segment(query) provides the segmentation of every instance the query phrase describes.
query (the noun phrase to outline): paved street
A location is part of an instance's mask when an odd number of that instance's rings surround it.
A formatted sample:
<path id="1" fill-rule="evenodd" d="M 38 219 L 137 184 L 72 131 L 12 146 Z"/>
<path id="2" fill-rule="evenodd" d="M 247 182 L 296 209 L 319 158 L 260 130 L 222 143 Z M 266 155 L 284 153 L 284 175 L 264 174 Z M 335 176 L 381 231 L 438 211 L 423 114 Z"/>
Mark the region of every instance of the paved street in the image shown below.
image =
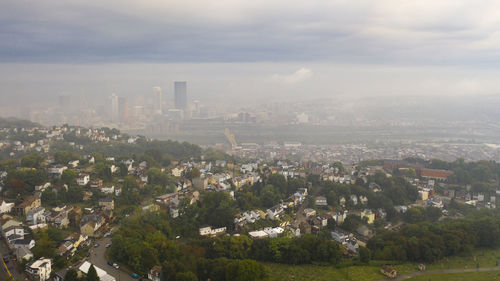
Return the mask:
<path id="1" fill-rule="evenodd" d="M 15 267 L 14 265 L 15 261 L 12 260 L 12 256 L 10 256 L 9 251 L 9 250 L 3 239 L 1 240 L 0 241 L 0 279 L 1 281 L 6 280 L 6 278 L 10 277 L 9 272 L 15 280 L 25 280 L 25 278 L 24 274 L 18 272 Z M 6 263 L 3 262 L 3 257 L 6 257 L 4 256 L 9 256 L 10 258 L 8 262 Z"/>
<path id="2" fill-rule="evenodd" d="M 99 243 L 99 247 L 95 248 L 94 246 L 92 249 L 92 253 L 90 256 L 90 262 L 94 264 L 107 272 L 112 276 L 116 278 L 117 281 L 137 281 L 137 279 L 133 279 L 130 274 L 120 267 L 120 269 L 117 269 L 107 264 L 107 260 L 105 257 L 106 248 L 106 244 L 111 243 L 111 238 L 102 238 L 96 242 Z"/>

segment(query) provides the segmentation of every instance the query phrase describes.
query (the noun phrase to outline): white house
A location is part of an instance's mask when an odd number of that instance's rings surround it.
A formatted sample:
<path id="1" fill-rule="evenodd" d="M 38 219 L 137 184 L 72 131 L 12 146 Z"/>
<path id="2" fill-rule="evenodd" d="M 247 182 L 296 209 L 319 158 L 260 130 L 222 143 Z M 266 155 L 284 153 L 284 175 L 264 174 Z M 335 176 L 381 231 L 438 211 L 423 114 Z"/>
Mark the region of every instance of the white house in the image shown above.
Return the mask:
<path id="1" fill-rule="evenodd" d="M 76 180 L 78 185 L 81 186 L 86 186 L 88 184 L 90 180 L 90 176 L 87 174 L 80 174 L 78 178 Z"/>
<path id="2" fill-rule="evenodd" d="M 102 188 L 101 186 L 101 190 L 100 188 L 101 192 L 102 192 L 106 194 L 110 194 L 114 193 L 115 189 L 115 187 L 113 186 L 103 186 Z"/>
<path id="3" fill-rule="evenodd" d="M 51 260 L 43 257 L 39 259 L 28 264 L 27 263 L 26 270 L 27 274 L 33 279 L 39 281 L 44 281 L 49 279 L 50 278 L 51 268 Z"/>
<path id="4" fill-rule="evenodd" d="M 8 203 L 5 201 L 0 199 L 0 214 L 7 213 L 11 212 L 12 208 L 14 207 L 15 203 Z"/>
<path id="5" fill-rule="evenodd" d="M 199 229 L 199 232 L 201 236 L 212 236 L 221 234 L 226 232 L 226 227 L 216 228 L 213 229 L 211 226 L 204 226 Z"/>
<path id="6" fill-rule="evenodd" d="M 45 210 L 42 206 L 29 210 L 27 214 L 26 213 L 26 218 L 28 225 L 36 225 L 41 224 L 46 222 Z"/>

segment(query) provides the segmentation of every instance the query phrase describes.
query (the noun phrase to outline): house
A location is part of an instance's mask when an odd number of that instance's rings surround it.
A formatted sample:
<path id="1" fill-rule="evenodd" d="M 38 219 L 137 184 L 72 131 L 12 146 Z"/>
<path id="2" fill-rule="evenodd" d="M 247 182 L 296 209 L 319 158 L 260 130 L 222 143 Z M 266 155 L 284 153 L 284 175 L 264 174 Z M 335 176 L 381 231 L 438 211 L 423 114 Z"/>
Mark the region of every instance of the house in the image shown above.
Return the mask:
<path id="1" fill-rule="evenodd" d="M 10 242 L 14 242 L 14 240 L 20 239 L 24 239 L 25 232 L 23 227 L 21 226 L 17 226 L 13 225 L 2 229 L 2 235 Z"/>
<path id="2" fill-rule="evenodd" d="M 300 228 L 298 227 L 296 227 L 292 225 L 288 225 L 287 228 L 288 229 L 290 230 L 295 237 L 300 237 L 301 233 L 300 232 Z"/>
<path id="3" fill-rule="evenodd" d="M 59 178 L 61 177 L 64 170 L 68 169 L 68 167 L 60 165 L 56 165 L 56 166 L 49 167 L 47 171 L 50 177 L 55 178 Z"/>
<path id="4" fill-rule="evenodd" d="M 261 230 L 257 230 L 259 231 L 252 231 L 248 233 L 249 235 L 252 239 L 257 239 L 268 238 L 268 234 L 265 232 Z"/>
<path id="5" fill-rule="evenodd" d="M 36 208 L 40 206 L 41 206 L 41 199 L 37 197 L 29 197 L 17 206 L 14 207 L 14 212 L 20 216 L 26 216 L 29 210 Z"/>
<path id="6" fill-rule="evenodd" d="M 22 223 L 18 221 L 12 217 L 8 215 L 3 215 L 0 219 L 0 230 L 2 230 L 2 231 L 7 228 L 13 226 L 22 226 Z"/>
<path id="7" fill-rule="evenodd" d="M 13 203 L 8 203 L 5 201 L 1 199 L 0 200 L 0 214 L 8 213 L 11 212 L 11 211 L 15 204 Z"/>
<path id="8" fill-rule="evenodd" d="M 345 243 L 343 243 L 343 246 L 349 251 L 355 254 L 358 254 L 359 250 L 359 246 L 357 242 L 354 238 L 350 238 L 346 239 Z"/>
<path id="9" fill-rule="evenodd" d="M 347 216 L 348 211 L 346 210 L 344 211 L 340 211 L 334 212 L 332 218 L 339 224 L 343 223 L 343 222 Z"/>
<path id="10" fill-rule="evenodd" d="M 32 252 L 26 247 L 18 247 L 20 248 L 16 248 L 14 252 L 18 261 L 22 261 L 25 260 L 27 261 L 34 257 L 33 256 Z"/>
<path id="11" fill-rule="evenodd" d="M 52 270 L 51 267 L 51 260 L 43 257 L 39 259 L 29 263 L 26 266 L 26 272 L 29 277 L 33 280 L 42 281 L 48 280 L 50 278 L 50 274 Z"/>
<path id="12" fill-rule="evenodd" d="M 172 218 L 177 218 L 179 215 L 179 209 L 174 207 L 170 207 L 172 208 L 169 208 L 169 213 Z"/>
<path id="13" fill-rule="evenodd" d="M 210 226 L 204 226 L 198 229 L 201 236 L 213 236 L 221 234 L 226 232 L 226 227 L 217 228 L 213 228 Z"/>
<path id="14" fill-rule="evenodd" d="M 339 204 L 343 207 L 345 207 L 346 201 L 345 197 L 341 196 L 339 198 Z"/>
<path id="15" fill-rule="evenodd" d="M 365 225 L 361 225 L 356 229 L 357 233 L 358 233 L 363 236 L 368 237 L 372 236 L 373 235 L 373 231 Z"/>
<path id="16" fill-rule="evenodd" d="M 18 239 L 20 240 L 16 240 L 13 245 L 15 250 L 16 249 L 22 247 L 27 247 L 25 248 L 32 249 L 35 245 L 35 240 L 31 239 Z"/>
<path id="17" fill-rule="evenodd" d="M 89 183 L 90 179 L 90 176 L 87 174 L 80 174 L 76 180 L 77 184 L 80 186 L 85 186 Z"/>
<path id="18" fill-rule="evenodd" d="M 362 211 L 360 215 L 361 217 L 361 219 L 366 218 L 367 218 L 367 223 L 372 225 L 375 219 L 375 215 L 370 209 L 366 209 Z"/>
<path id="19" fill-rule="evenodd" d="M 114 210 L 114 199 L 112 198 L 101 198 L 98 203 L 101 208 L 105 210 Z"/>
<path id="20" fill-rule="evenodd" d="M 100 281 L 116 281 L 115 277 L 114 277 L 110 275 L 104 270 L 100 268 L 95 265 L 93 265 L 95 269 Z M 82 263 L 82 265 L 77 269 L 81 272 L 87 274 L 89 269 L 92 264 L 87 261 L 86 261 Z"/>
<path id="21" fill-rule="evenodd" d="M 87 236 L 92 237 L 94 236 L 96 231 L 103 225 L 105 221 L 103 217 L 96 214 L 89 214 L 91 215 L 86 215 L 81 219 L 80 228 L 80 233 Z"/>
<path id="22" fill-rule="evenodd" d="M 93 188 L 101 188 L 103 185 L 103 181 L 100 179 L 94 179 L 96 180 L 92 180 L 90 183 L 90 187 Z"/>
<path id="23" fill-rule="evenodd" d="M 274 206 L 269 209 L 267 209 L 267 215 L 270 219 L 274 220 L 279 218 L 279 215 L 284 212 L 284 211 L 283 207 L 279 204 Z"/>
<path id="24" fill-rule="evenodd" d="M 122 188 L 120 187 L 115 187 L 115 192 L 114 190 L 115 196 L 120 196 L 122 192 Z"/>
<path id="25" fill-rule="evenodd" d="M 341 244 L 352 235 L 348 233 L 337 228 L 336 230 L 331 232 L 332 239 L 338 243 Z"/>
<path id="26" fill-rule="evenodd" d="M 314 216 L 316 215 L 316 211 L 315 210 L 310 208 L 306 208 L 305 210 L 304 208 L 304 215 L 307 217 Z"/>
<path id="27" fill-rule="evenodd" d="M 102 193 L 109 194 L 113 194 L 115 189 L 115 187 L 113 186 L 102 186 L 100 189 Z"/>
<path id="28" fill-rule="evenodd" d="M 374 192 L 378 192 L 382 191 L 382 188 L 377 183 L 373 182 L 369 184 L 369 189 Z"/>
<path id="29" fill-rule="evenodd" d="M 68 162 L 68 166 L 73 167 L 71 168 L 76 168 L 78 166 L 80 161 L 78 160 L 73 160 Z"/>
<path id="30" fill-rule="evenodd" d="M 317 196 L 315 199 L 315 205 L 318 206 L 327 206 L 327 201 L 326 197 L 322 196 Z"/>
<path id="31" fill-rule="evenodd" d="M 382 274 L 390 278 L 395 278 L 397 275 L 397 271 L 393 268 L 389 266 L 385 265 L 383 266 L 382 266 L 380 270 Z"/>
<path id="32" fill-rule="evenodd" d="M 183 170 L 178 168 L 179 167 L 175 167 L 175 168 L 171 170 L 171 174 L 175 177 L 181 177 L 182 175 Z"/>
<path id="33" fill-rule="evenodd" d="M 263 231 L 267 234 L 269 238 L 275 238 L 280 234 L 284 232 L 284 229 L 280 227 L 270 228 L 272 227 L 265 227 Z"/>
<path id="34" fill-rule="evenodd" d="M 350 199 L 353 203 L 355 205 L 359 204 L 358 203 L 358 197 L 356 195 L 352 194 L 351 196 L 350 194 Z"/>
<path id="35" fill-rule="evenodd" d="M 61 228 L 67 227 L 69 224 L 69 217 L 68 219 L 69 213 L 73 210 L 73 206 L 67 206 L 63 205 L 63 206 L 54 207 L 46 217 L 46 222 L 56 227 Z"/>
<path id="36" fill-rule="evenodd" d="M 162 268 L 161 266 L 156 265 L 149 270 L 148 275 L 148 279 L 152 281 L 159 281 L 162 279 L 160 279 Z"/>
<path id="37" fill-rule="evenodd" d="M 179 193 L 175 192 L 176 193 L 172 193 L 166 194 L 156 197 L 156 202 L 161 204 L 165 204 L 167 205 L 179 200 Z"/>
<path id="38" fill-rule="evenodd" d="M 35 208 L 28 211 L 26 216 L 26 220 L 28 225 L 36 225 L 41 224 L 46 222 L 45 210 L 42 206 Z"/>

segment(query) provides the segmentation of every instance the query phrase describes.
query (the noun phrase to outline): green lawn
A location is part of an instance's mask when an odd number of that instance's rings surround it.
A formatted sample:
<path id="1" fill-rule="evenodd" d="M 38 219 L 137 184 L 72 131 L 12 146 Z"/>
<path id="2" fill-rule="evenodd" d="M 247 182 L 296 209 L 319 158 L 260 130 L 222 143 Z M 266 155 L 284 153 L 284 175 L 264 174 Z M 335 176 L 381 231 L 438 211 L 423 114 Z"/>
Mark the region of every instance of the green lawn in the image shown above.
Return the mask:
<path id="1" fill-rule="evenodd" d="M 418 276 L 413 278 L 407 279 L 413 281 L 439 281 L 443 280 L 460 281 L 483 281 L 496 280 L 500 280 L 500 271 L 491 271 L 487 272 L 478 272 L 464 273 L 442 274 L 434 274 Z"/>
<path id="2" fill-rule="evenodd" d="M 303 265 L 292 266 L 283 264 L 266 263 L 265 265 L 270 268 L 269 275 L 269 280 L 357 280 L 361 281 L 366 280 L 377 280 L 385 277 L 379 272 L 380 268 L 383 264 L 393 264 L 393 267 L 398 271 L 398 275 L 406 274 L 417 271 L 417 263 L 404 263 L 400 264 L 383 261 L 371 261 L 370 265 L 362 266 L 353 266 L 338 268 L 331 266 Z M 497 266 L 497 260 L 500 266 L 500 249 L 492 250 L 484 250 L 480 249 L 474 251 L 471 256 L 446 258 L 435 263 L 431 264 L 426 264 L 427 270 L 470 268 L 475 268 L 479 262 L 479 267 L 490 267 Z M 469 273 L 472 275 L 478 275 L 477 279 L 449 279 L 452 280 L 500 280 L 500 272 L 486 272 L 484 273 Z M 444 280 L 439 278 L 439 275 L 425 275 L 418 278 L 431 277 L 431 280 Z M 430 280 L 428 279 L 410 279 L 413 280 Z M 485 276 L 494 276 L 493 279 Z M 452 274 L 445 274 L 451 276 Z"/>
<path id="3" fill-rule="evenodd" d="M 314 280 L 318 281 L 323 280 L 351 280 L 362 281 L 377 280 L 385 277 L 379 273 L 379 266 L 354 266 L 342 268 L 337 268 L 329 266 L 303 265 L 292 266 L 288 265 L 268 263 L 265 265 L 270 268 L 269 276 L 269 280 Z"/>
<path id="4" fill-rule="evenodd" d="M 478 249 L 473 251 L 472 255 L 465 257 L 456 256 L 454 257 L 445 258 L 432 264 L 426 264 L 426 270 L 452 269 L 471 268 L 476 268 L 478 263 L 480 267 L 489 267 L 500 266 L 500 249 L 490 250 L 492 249 Z M 400 275 L 403 274 L 413 272 L 417 270 L 417 263 L 403 263 L 405 264 L 396 265 L 394 266 Z"/>

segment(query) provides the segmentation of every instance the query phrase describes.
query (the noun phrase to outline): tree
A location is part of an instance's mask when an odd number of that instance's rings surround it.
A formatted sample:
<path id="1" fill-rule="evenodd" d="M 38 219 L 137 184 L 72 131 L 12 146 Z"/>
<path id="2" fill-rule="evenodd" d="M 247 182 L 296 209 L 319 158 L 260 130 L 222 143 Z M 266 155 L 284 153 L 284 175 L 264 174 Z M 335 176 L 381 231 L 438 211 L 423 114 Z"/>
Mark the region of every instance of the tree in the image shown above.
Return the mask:
<path id="1" fill-rule="evenodd" d="M 39 168 L 42 161 L 42 157 L 38 154 L 34 153 L 33 154 L 29 154 L 25 156 L 21 159 L 21 165 L 22 167 Z"/>
<path id="2" fill-rule="evenodd" d="M 61 176 L 61 181 L 66 184 L 69 185 L 74 185 L 77 177 L 78 177 L 78 172 L 77 172 L 73 170 L 68 169 L 64 170 Z"/>
<path id="3" fill-rule="evenodd" d="M 95 267 L 92 265 L 91 265 L 87 273 L 86 281 L 100 281 L 100 279 L 97 274 Z"/>
<path id="4" fill-rule="evenodd" d="M 198 277 L 192 272 L 190 271 L 186 272 L 181 272 L 176 274 L 175 279 L 177 281 L 198 281 Z"/>
<path id="5" fill-rule="evenodd" d="M 359 255 L 360 261 L 364 263 L 368 263 L 370 260 L 370 251 L 369 249 L 364 247 L 360 247 L 359 250 Z"/>

